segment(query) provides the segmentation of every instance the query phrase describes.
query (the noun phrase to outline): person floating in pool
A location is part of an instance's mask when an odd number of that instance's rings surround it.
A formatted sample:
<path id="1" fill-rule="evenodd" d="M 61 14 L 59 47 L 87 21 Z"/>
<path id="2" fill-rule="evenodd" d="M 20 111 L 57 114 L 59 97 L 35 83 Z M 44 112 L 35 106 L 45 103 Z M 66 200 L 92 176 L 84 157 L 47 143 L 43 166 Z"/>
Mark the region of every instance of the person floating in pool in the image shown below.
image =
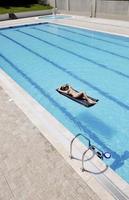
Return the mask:
<path id="1" fill-rule="evenodd" d="M 95 100 L 94 100 L 86 95 L 87 94 L 83 92 L 79 92 L 75 90 L 70 86 L 67 84 L 64 85 L 59 88 L 59 92 L 60 90 L 61 92 L 69 95 L 70 96 L 75 98 L 76 99 L 84 100 L 88 102 L 87 103 L 91 105 L 95 105 L 97 101 Z"/>

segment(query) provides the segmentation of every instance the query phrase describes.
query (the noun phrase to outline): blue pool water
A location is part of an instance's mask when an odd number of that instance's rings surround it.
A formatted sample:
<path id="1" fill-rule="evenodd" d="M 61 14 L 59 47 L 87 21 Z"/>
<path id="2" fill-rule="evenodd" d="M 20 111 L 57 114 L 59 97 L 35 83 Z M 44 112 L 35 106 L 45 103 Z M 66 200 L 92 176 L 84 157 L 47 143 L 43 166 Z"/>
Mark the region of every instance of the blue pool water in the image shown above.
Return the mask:
<path id="1" fill-rule="evenodd" d="M 52 14 L 54 15 L 48 15 L 39 17 L 39 19 L 51 19 L 49 20 L 54 19 L 66 19 L 71 18 L 71 16 L 61 15 L 56 15 Z"/>
<path id="2" fill-rule="evenodd" d="M 45 23 L 36 25 L 24 26 L 0 30 L 0 67 L 8 74 L 21 86 L 51 113 L 75 135 L 79 132 L 84 134 L 91 139 L 92 143 L 104 151 L 108 151 L 112 154 L 112 158 L 108 161 L 107 161 L 111 168 L 115 171 L 129 183 L 129 96 L 129 38 L 117 36 L 81 29 L 53 24 L 51 23 Z M 90 108 L 86 108 L 57 93 L 55 89 L 64 83 L 68 83 L 78 90 L 86 91 L 88 95 L 99 99 L 99 102 L 94 106 Z"/>

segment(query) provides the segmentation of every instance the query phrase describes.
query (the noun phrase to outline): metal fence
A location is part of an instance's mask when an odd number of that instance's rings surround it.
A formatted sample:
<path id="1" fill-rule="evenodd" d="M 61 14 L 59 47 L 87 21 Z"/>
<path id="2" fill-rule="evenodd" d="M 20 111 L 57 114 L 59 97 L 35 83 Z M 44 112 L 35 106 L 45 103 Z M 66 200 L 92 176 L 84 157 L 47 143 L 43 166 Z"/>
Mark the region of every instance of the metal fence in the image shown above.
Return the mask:
<path id="1" fill-rule="evenodd" d="M 129 20 L 129 1 L 112 0 L 108 1 L 110 0 L 97 0 L 96 11 L 96 17 L 105 17 L 109 18 L 122 19 Z"/>
<path id="2" fill-rule="evenodd" d="M 100 17 L 109 18 L 120 19 L 129 20 L 129 1 L 127 0 L 48 0 L 48 4 L 49 3 L 54 6 L 56 6 L 59 11 L 64 12 L 75 13 L 82 15 L 93 17 Z"/>

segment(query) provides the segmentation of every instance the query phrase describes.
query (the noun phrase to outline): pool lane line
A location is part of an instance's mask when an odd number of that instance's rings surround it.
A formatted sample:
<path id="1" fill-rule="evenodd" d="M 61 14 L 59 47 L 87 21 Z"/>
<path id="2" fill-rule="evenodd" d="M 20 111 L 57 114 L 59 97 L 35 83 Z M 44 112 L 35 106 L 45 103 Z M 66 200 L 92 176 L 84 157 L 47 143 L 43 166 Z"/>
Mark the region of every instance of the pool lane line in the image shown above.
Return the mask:
<path id="1" fill-rule="evenodd" d="M 53 65 L 52 66 L 56 67 L 57 68 L 71 76 L 77 80 L 85 84 L 86 85 L 87 85 L 98 92 L 102 95 L 109 99 L 110 100 L 116 103 L 121 107 L 127 110 L 129 110 L 129 105 L 126 104 L 122 102 L 113 96 L 100 89 L 96 86 L 93 85 L 87 81 L 82 79 L 75 74 L 63 67 L 59 65 L 51 60 L 47 58 L 42 55 L 41 55 L 29 48 L 13 39 L 8 36 L 4 35 L 6 34 L 0 33 L 0 35 L 1 35 L 6 38 L 20 46 L 26 50 L 39 57 L 49 63 Z"/>
<path id="2" fill-rule="evenodd" d="M 98 40 L 108 43 L 113 44 L 119 46 L 126 47 L 124 48 L 129 48 L 129 46 L 115 42 L 110 41 L 105 39 L 100 38 L 87 35 L 82 33 L 78 33 L 78 32 L 66 29 L 65 28 L 66 26 L 66 28 L 75 29 L 73 30 L 77 29 L 75 27 L 71 27 L 70 25 L 70 27 L 66 25 L 62 25 L 58 24 L 59 25 L 52 23 L 46 23 L 45 26 L 53 28 L 55 28 L 51 26 L 55 26 L 61 30 L 62 30 L 73 33 L 79 35 L 89 38 L 95 39 Z M 80 28 L 78 29 L 84 32 L 88 32 L 92 34 L 95 33 L 97 35 L 103 35 L 110 38 L 113 37 L 114 40 L 115 39 L 116 41 L 116 38 L 114 38 L 115 37 L 119 38 L 120 41 L 125 42 L 129 42 L 129 38 L 123 37 L 125 36 L 120 36 L 109 33 L 108 33 L 97 31 L 90 30 L 86 29 Z M 38 24 L 42 26 L 44 24 Z M 63 28 L 61 27 L 65 27 Z"/>
<path id="3" fill-rule="evenodd" d="M 91 59 L 74 52 L 65 48 L 61 47 L 60 46 L 55 44 L 51 42 L 49 42 L 40 38 L 29 33 L 24 32 L 26 31 L 17 30 L 16 31 L 24 34 L 36 39 L 49 45 L 53 47 L 57 48 L 73 55 L 79 57 L 79 58 L 92 63 L 93 64 L 94 64 L 100 67 L 115 73 L 118 75 L 123 76 L 125 78 L 129 79 L 129 75 L 123 73 L 117 70 L 111 68 L 103 64 L 97 63 L 99 62 L 94 61 Z M 34 28 L 37 30 L 40 30 L 36 28 Z M 42 31 L 45 32 L 47 31 Z"/>

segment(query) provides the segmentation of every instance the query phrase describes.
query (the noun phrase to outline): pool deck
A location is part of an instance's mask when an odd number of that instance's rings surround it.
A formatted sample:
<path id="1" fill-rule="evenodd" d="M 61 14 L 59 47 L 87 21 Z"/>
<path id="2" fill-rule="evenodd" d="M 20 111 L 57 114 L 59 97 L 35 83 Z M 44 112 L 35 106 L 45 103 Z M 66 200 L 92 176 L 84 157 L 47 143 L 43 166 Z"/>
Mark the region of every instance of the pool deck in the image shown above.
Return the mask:
<path id="1" fill-rule="evenodd" d="M 84 199 L 91 200 L 112 200 L 114 199 L 125 200 L 129 199 L 129 185 L 110 169 L 99 159 L 90 152 L 87 154 L 90 159 L 85 162 L 86 172 L 81 172 L 81 163 L 78 159 L 69 159 L 69 148 L 70 142 L 73 137 L 71 133 L 50 114 L 12 80 L 12 79 L 0 69 L 0 109 L 1 113 L 0 118 L 0 200 L 30 200 L 53 199 L 51 200 L 65 199 L 69 200 L 73 199 L 78 200 Z M 129 36 L 129 22 L 100 19 L 94 19 L 74 16 L 74 17 L 70 19 L 52 20 L 52 22 L 82 27 Z M 37 23 L 45 22 L 43 20 L 36 17 L 2 22 L 0 22 L 0 27 L 6 27 L 24 24 Z M 80 159 L 85 147 L 77 140 L 74 150 L 74 155 Z"/>
<path id="2" fill-rule="evenodd" d="M 127 36 L 129 37 L 129 23 L 128 21 L 112 20 L 96 18 L 89 18 L 81 16 L 71 16 L 71 18 L 61 19 L 57 19 L 53 20 L 49 19 L 38 19 L 38 17 L 24 18 L 19 19 L 15 20 L 9 20 L 1 22 L 0 23 L 0 28 L 5 27 L 20 25 L 25 24 L 41 23 L 45 21 L 56 23 L 59 23 L 69 25 L 86 28 L 95 30 L 107 32 L 109 33 Z"/>
<path id="3" fill-rule="evenodd" d="M 56 150 L 45 138 L 38 129 L 30 121 L 26 116 L 16 105 L 4 91 L 0 86 L 0 114 L 1 112 L 0 119 L 0 200 L 39 200 L 43 199 L 62 200 L 68 199 L 66 200 L 82 200 L 86 198 L 88 200 L 94 200 L 99 198 L 91 189 L 80 177 L 66 162 L 60 155 Z"/>

